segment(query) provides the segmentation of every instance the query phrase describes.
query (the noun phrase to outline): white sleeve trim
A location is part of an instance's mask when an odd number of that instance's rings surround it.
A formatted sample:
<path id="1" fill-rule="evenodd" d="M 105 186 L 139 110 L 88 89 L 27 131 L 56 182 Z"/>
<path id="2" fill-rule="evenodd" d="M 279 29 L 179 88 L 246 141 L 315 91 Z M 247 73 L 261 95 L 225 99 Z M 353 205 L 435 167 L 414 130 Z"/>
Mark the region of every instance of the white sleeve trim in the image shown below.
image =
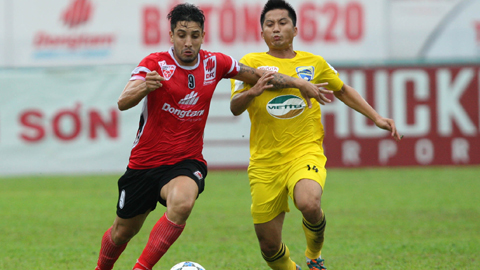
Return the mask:
<path id="1" fill-rule="evenodd" d="M 228 56 L 231 58 L 232 62 L 232 64 L 230 70 L 226 73 L 229 74 L 235 69 L 238 71 L 239 71 L 239 65 L 238 61 L 233 58 L 234 57 Z"/>
<path id="2" fill-rule="evenodd" d="M 145 72 L 147 73 L 152 71 L 147 68 L 142 66 L 139 66 L 137 67 L 132 71 L 131 75 L 135 75 L 140 73 L 141 72 Z"/>

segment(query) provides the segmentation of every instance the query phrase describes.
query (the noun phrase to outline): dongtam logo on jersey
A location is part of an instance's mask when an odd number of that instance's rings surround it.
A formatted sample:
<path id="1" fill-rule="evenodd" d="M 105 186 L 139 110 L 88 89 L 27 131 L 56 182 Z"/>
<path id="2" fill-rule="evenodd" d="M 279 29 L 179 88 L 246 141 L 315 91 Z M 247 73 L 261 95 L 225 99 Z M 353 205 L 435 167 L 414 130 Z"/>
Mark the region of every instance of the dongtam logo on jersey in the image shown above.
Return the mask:
<path id="1" fill-rule="evenodd" d="M 180 107 L 181 108 L 176 108 L 176 106 L 173 106 L 168 103 L 164 103 L 163 107 L 162 105 L 162 110 L 166 111 L 180 119 L 186 118 L 193 119 L 191 118 L 196 118 L 204 115 L 205 111 L 206 110 L 188 110 L 187 108 L 193 105 L 197 104 L 198 100 L 199 100 L 198 93 L 194 91 L 193 91 L 188 94 L 182 99 L 178 102 L 178 107 Z"/>
<path id="2" fill-rule="evenodd" d="M 168 103 L 164 103 L 162 107 L 162 110 L 168 112 L 173 115 L 180 119 L 186 118 L 190 118 L 199 117 L 203 115 L 204 115 L 205 111 L 203 110 L 196 110 L 198 111 L 192 110 L 185 110 L 177 108 L 176 108 Z"/>
<path id="3" fill-rule="evenodd" d="M 167 66 L 166 61 L 162 60 L 163 61 L 159 61 L 158 63 L 161 68 L 163 76 L 167 81 L 172 77 L 176 69 L 176 66 L 174 65 L 168 65 Z"/>
<path id="4" fill-rule="evenodd" d="M 313 79 L 314 73 L 314 67 L 312 66 L 301 66 L 296 68 L 297 75 L 301 78 L 305 80 L 310 81 Z"/>
<path id="5" fill-rule="evenodd" d="M 198 93 L 194 91 L 192 91 L 192 92 L 188 94 L 182 99 L 179 102 L 180 105 L 194 105 L 198 102 L 199 96 L 198 98 Z"/>
<path id="6" fill-rule="evenodd" d="M 268 71 L 277 72 L 279 71 L 279 68 L 274 66 L 261 66 L 257 68 L 259 69 Z"/>
<path id="7" fill-rule="evenodd" d="M 111 33 L 99 32 L 95 29 L 103 28 L 98 25 L 101 22 L 94 23 L 95 8 L 96 4 L 91 0 L 72 0 L 66 1 L 67 5 L 61 8 L 57 16 L 45 16 L 46 19 L 41 22 L 37 23 L 38 27 L 33 36 L 33 59 L 38 60 L 49 61 L 56 60 L 69 65 L 74 61 L 78 61 L 85 62 L 86 60 L 103 59 L 110 56 L 112 48 L 116 42 L 116 33 Z M 51 27 L 51 21 L 59 22 L 56 27 Z M 104 2 L 97 1 L 103 4 Z"/>
<path id="8" fill-rule="evenodd" d="M 214 82 L 216 77 L 216 56 L 212 56 L 203 60 L 204 68 L 204 74 L 205 72 L 204 81 L 204 85 L 209 84 Z"/>
<path id="9" fill-rule="evenodd" d="M 274 98 L 268 102 L 266 108 L 269 114 L 276 118 L 283 119 L 288 119 L 293 118 L 301 114 L 305 110 L 306 105 L 303 99 L 297 96 L 293 95 L 283 95 Z"/>

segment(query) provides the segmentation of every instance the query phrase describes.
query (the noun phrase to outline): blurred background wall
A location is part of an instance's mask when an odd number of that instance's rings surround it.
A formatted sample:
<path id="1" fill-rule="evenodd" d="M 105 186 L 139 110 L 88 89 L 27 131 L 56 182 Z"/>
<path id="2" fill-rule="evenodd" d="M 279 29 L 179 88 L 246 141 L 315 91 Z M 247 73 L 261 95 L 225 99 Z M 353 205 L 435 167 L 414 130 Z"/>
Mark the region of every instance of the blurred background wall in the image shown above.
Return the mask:
<path id="1" fill-rule="evenodd" d="M 384 116 L 395 119 L 398 129 L 406 137 L 399 143 L 394 143 L 388 133 L 375 128 L 371 122 L 337 101 L 321 107 L 326 133 L 324 144 L 328 159 L 327 167 L 456 165 L 480 164 L 480 0 L 335 0 L 291 0 L 298 17 L 298 32 L 293 49 L 308 51 L 322 56 L 339 71 L 344 82 L 354 87 Z M 0 175 L 74 173 L 118 173 L 124 171 L 138 124 L 141 105 L 125 112 L 117 111 L 116 101 L 133 70 L 141 59 L 152 52 L 167 50 L 170 46 L 167 12 L 180 1 L 122 0 L 72 0 L 16 1 L 0 0 Z M 204 50 L 224 52 L 237 59 L 250 52 L 267 51 L 262 39 L 259 18 L 264 1 L 246 0 L 189 0 L 204 10 L 206 17 Z M 230 88 L 228 79 L 219 84 L 214 96 L 206 129 L 204 154 L 211 169 L 245 168 L 248 163 L 249 118 L 247 114 L 234 118 L 229 111 Z"/>

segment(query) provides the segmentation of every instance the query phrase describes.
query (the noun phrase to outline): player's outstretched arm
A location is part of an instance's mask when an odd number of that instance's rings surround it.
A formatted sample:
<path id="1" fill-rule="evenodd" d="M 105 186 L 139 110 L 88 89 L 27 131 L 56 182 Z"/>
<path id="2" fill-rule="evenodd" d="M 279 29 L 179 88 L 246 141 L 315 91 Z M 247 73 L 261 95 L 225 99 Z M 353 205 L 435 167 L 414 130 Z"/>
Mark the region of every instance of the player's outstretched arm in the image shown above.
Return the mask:
<path id="1" fill-rule="evenodd" d="M 269 82 L 275 89 L 288 88 L 295 88 L 299 89 L 302 95 L 306 101 L 309 108 L 313 107 L 309 98 L 313 98 L 323 105 L 332 101 L 323 94 L 327 94 L 332 92 L 321 87 L 299 78 L 292 77 L 279 73 L 273 73 L 273 78 Z M 240 72 L 232 79 L 240 80 L 253 85 L 259 80 L 261 76 L 268 71 L 252 68 L 241 63 L 240 64 Z"/>
<path id="2" fill-rule="evenodd" d="M 396 128 L 394 120 L 382 117 L 376 112 L 356 90 L 350 86 L 344 84 L 341 91 L 335 91 L 334 95 L 348 106 L 370 119 L 380 128 L 387 130 L 391 132 L 391 136 L 397 141 L 401 140 L 402 136 L 401 137 Z"/>
<path id="3" fill-rule="evenodd" d="M 243 113 L 249 106 L 253 99 L 263 93 L 264 89 L 268 89 L 273 87 L 273 85 L 268 83 L 274 78 L 274 72 L 265 72 L 256 83 L 253 87 L 246 91 L 234 95 L 230 102 L 230 108 L 233 115 L 237 116 Z"/>
<path id="4" fill-rule="evenodd" d="M 145 78 L 145 81 L 140 79 L 129 81 L 126 85 L 124 89 L 117 102 L 118 108 L 123 111 L 123 110 L 127 110 L 135 106 L 149 93 L 157 89 L 162 86 L 161 80 L 162 81 L 166 80 L 155 71 L 151 72 L 148 72 Z"/>

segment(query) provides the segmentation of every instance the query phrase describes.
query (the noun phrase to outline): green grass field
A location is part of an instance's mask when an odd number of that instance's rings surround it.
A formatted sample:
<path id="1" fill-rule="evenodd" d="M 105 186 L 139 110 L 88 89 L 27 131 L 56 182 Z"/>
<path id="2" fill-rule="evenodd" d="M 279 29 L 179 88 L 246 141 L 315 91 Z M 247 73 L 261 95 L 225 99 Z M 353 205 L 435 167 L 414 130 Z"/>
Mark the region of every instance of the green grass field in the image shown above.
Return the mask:
<path id="1" fill-rule="evenodd" d="M 378 269 L 480 269 L 480 167 L 462 167 L 359 169 L 329 169 L 323 205 L 328 221 L 323 255 L 329 270 Z M 103 233 L 110 226 L 115 216 L 116 192 L 116 182 L 119 175 L 102 176 L 75 176 L 0 178 L 0 269 L 89 269 L 94 270 Z M 242 171 L 213 172 L 208 175 L 206 190 L 200 197 L 182 235 L 157 265 L 155 269 L 168 270 L 179 261 L 190 260 L 200 263 L 208 270 L 231 269 L 268 269 L 261 256 L 251 222 L 249 188 L 246 172 Z M 289 247 L 293 259 L 305 269 L 304 254 L 305 244 L 299 212 L 291 205 L 291 211 L 286 217 L 283 240 Z M 116 264 L 114 269 L 131 269 L 146 243 L 150 229 L 165 210 L 160 204 L 149 217 L 142 230 L 131 242 Z"/>

